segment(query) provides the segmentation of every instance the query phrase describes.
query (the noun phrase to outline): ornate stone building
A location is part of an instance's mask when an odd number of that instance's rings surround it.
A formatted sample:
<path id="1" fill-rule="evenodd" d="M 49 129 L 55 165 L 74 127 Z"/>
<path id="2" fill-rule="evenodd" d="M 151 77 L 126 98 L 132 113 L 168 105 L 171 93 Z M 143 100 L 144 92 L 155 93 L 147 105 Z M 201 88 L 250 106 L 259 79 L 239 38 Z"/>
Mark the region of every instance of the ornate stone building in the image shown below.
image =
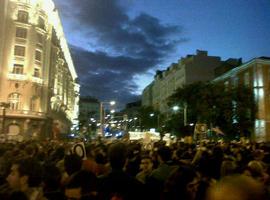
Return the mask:
<path id="1" fill-rule="evenodd" d="M 0 111 L 1 123 L 1 133 L 8 137 L 50 137 L 55 136 L 60 133 L 68 133 L 72 124 L 76 123 L 78 116 L 79 86 L 77 82 L 77 76 L 64 34 L 58 13 L 52 0 L 0 0 L 0 100 L 2 107 Z"/>

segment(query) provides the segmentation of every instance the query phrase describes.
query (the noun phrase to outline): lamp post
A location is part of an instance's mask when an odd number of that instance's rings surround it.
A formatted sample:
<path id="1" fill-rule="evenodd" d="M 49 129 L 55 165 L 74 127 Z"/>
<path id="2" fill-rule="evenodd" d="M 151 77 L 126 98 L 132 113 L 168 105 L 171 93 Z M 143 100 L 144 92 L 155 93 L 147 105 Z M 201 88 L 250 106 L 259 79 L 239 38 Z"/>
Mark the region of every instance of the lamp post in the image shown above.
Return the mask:
<path id="1" fill-rule="evenodd" d="M 103 106 L 107 104 L 112 106 L 115 105 L 115 101 L 112 101 L 108 102 L 100 102 L 100 135 L 103 136 L 103 132 L 104 118 L 104 108 L 102 107 L 105 107 Z"/>
<path id="2" fill-rule="evenodd" d="M 159 130 L 160 122 L 160 116 L 161 115 L 157 114 L 157 130 Z M 152 113 L 151 112 L 150 117 L 154 117 L 155 115 L 156 114 Z"/>
<path id="3" fill-rule="evenodd" d="M 185 127 L 187 124 L 187 108 L 186 103 L 183 108 L 183 118 L 184 116 L 183 122 Z M 173 106 L 172 110 L 173 108 L 173 112 L 174 110 L 175 112 L 179 110 L 181 108 L 178 106 Z"/>
<path id="4" fill-rule="evenodd" d="M 6 112 L 6 108 L 7 108 L 11 105 L 8 103 L 4 102 L 0 102 L 0 107 L 1 107 L 3 111 L 2 112 L 2 134 L 5 135 L 5 122 Z"/>

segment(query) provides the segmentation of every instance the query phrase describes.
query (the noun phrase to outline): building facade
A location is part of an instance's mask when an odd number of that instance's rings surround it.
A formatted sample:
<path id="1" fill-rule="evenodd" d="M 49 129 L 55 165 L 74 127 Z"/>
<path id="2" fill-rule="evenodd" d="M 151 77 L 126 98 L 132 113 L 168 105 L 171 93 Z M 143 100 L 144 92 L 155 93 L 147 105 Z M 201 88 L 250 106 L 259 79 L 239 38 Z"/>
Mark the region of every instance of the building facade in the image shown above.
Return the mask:
<path id="1" fill-rule="evenodd" d="M 60 133 L 68 133 L 72 124 L 77 123 L 78 114 L 79 86 L 77 82 L 77 76 L 64 34 L 58 13 L 52 0 L 0 0 L 0 101 L 7 104 L 5 111 L 0 114 L 2 122 L 1 133 L 7 134 L 7 137 L 14 137 L 18 136 L 25 137 L 55 137 Z"/>
<path id="2" fill-rule="evenodd" d="M 153 106 L 155 110 L 159 110 L 162 114 L 170 112 L 170 108 L 167 106 L 167 102 L 168 98 L 174 93 L 176 89 L 181 87 L 184 85 L 193 83 L 199 81 L 207 81 L 211 80 L 215 78 L 215 69 L 220 66 L 227 61 L 222 61 L 220 57 L 214 56 L 209 56 L 207 51 L 197 50 L 196 55 L 189 55 L 184 58 L 181 58 L 178 63 L 174 63 L 164 71 L 157 71 L 153 82 L 144 89 L 142 96 L 142 106 Z M 239 60 L 237 59 L 231 59 L 234 60 Z"/>
<path id="3" fill-rule="evenodd" d="M 244 85 L 248 87 L 252 87 L 254 91 L 255 100 L 257 104 L 257 109 L 258 109 L 255 122 L 254 123 L 254 128 L 255 138 L 257 142 L 266 141 L 270 141 L 270 58 L 264 57 L 259 57 L 261 58 L 256 58 L 238 67 L 233 69 L 226 73 L 216 78 L 214 81 L 220 81 L 224 83 L 226 87 L 230 88 L 240 84 Z"/>

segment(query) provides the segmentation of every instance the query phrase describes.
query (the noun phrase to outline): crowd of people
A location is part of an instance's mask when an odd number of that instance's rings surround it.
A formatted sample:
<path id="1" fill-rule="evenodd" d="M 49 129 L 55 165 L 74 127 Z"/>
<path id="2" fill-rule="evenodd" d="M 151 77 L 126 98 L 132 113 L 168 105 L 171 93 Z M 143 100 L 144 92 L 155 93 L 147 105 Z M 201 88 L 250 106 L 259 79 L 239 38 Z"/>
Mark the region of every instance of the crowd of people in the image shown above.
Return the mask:
<path id="1" fill-rule="evenodd" d="M 179 141 L 174 142 L 168 146 L 162 141 L 155 142 L 146 149 L 139 141 L 113 141 L 107 142 L 100 139 L 84 143 L 86 155 L 81 156 L 72 150 L 74 143 L 57 141 L 39 141 L 7 142 L 0 144 L 0 200 L 6 200 L 116 200 L 130 200 L 141 199 L 156 200 L 160 199 L 165 200 L 256 200 L 270 199 L 270 145 L 266 143 L 222 142 L 201 142 L 197 144 L 189 144 Z"/>

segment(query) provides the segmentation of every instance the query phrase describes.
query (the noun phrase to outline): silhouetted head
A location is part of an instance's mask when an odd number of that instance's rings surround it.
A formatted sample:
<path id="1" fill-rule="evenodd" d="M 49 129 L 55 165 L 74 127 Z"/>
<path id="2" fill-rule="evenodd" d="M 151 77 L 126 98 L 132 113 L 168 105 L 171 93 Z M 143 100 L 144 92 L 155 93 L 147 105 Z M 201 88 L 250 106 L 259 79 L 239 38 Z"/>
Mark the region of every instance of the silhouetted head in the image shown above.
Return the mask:
<path id="1" fill-rule="evenodd" d="M 124 166 L 126 161 L 127 155 L 127 148 L 125 144 L 120 142 L 118 143 L 112 144 L 109 149 L 109 158 L 111 166 L 114 169 L 122 169 Z"/>

